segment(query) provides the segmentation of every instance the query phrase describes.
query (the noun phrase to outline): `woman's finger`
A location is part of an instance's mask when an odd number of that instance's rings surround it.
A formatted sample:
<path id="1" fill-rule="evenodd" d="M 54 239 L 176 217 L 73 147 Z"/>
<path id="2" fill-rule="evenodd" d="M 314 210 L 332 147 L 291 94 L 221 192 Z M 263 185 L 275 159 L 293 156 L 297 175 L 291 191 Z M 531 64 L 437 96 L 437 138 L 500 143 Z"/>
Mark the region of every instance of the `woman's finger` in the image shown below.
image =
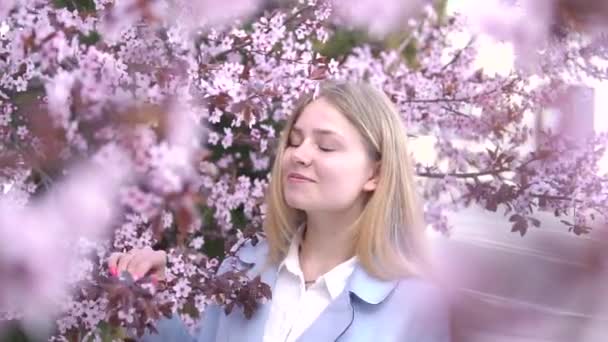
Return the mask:
<path id="1" fill-rule="evenodd" d="M 139 278 L 143 277 L 152 266 L 150 262 L 150 252 L 142 250 L 134 256 L 134 257 L 131 261 L 128 266 L 127 271 L 132 274 L 134 278 Z"/>
<path id="2" fill-rule="evenodd" d="M 164 279 L 165 277 L 165 272 L 167 264 L 167 253 L 164 251 L 160 250 L 158 251 L 153 251 L 153 254 L 152 259 L 155 266 L 155 274 L 157 279 Z"/>
<path id="3" fill-rule="evenodd" d="M 123 253 L 116 252 L 111 254 L 107 260 L 107 262 L 108 268 L 111 274 L 116 275 L 117 275 L 117 272 L 118 262 L 120 258 L 124 253 Z"/>
<path id="4" fill-rule="evenodd" d="M 150 248 L 149 249 L 141 253 L 133 260 L 131 262 L 129 266 L 129 271 L 134 274 L 139 278 L 140 278 L 152 272 L 158 280 L 164 278 L 164 272 L 166 265 L 166 253 L 163 251 L 155 251 Z"/>
<path id="5" fill-rule="evenodd" d="M 153 275 L 157 280 L 164 279 L 165 275 L 166 259 L 166 253 L 163 251 L 156 251 L 148 246 L 141 249 L 134 249 L 127 253 L 112 253 L 108 259 L 107 263 L 110 271 L 113 275 L 117 276 L 124 271 L 129 272 L 135 280 L 143 277 L 147 274 Z"/>
<path id="6" fill-rule="evenodd" d="M 126 254 L 121 256 L 118 261 L 117 272 L 119 276 L 123 271 L 127 270 L 128 266 L 136 254 L 136 251 L 132 251 Z"/>
<path id="7" fill-rule="evenodd" d="M 164 269 L 166 267 L 167 261 L 167 254 L 166 252 L 162 250 L 157 250 L 159 251 L 154 251 L 153 258 L 155 260 L 155 264 Z"/>
<path id="8" fill-rule="evenodd" d="M 128 270 L 136 280 L 143 277 L 153 268 L 153 264 L 149 261 L 149 255 L 148 255 L 137 258 L 129 264 Z"/>

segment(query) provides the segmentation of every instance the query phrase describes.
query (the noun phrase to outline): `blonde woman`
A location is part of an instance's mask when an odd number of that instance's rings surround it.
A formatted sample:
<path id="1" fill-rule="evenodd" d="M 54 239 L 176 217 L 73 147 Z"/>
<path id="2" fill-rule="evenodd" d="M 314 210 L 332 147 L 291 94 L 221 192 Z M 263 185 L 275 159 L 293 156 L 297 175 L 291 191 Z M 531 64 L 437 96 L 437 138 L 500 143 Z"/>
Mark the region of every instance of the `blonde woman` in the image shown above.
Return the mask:
<path id="1" fill-rule="evenodd" d="M 445 342 L 450 340 L 447 310 L 439 291 L 429 280 L 423 219 L 414 181 L 407 143 L 406 129 L 396 109 L 384 93 L 364 83 L 330 83 L 323 84 L 316 96 L 305 99 L 288 120 L 280 139 L 267 195 L 267 212 L 264 224 L 266 241 L 242 249 L 238 258 L 244 263 L 256 263 L 250 275 L 261 274 L 262 279 L 273 288 L 273 300 L 263 304 L 249 321 L 238 309 L 227 315 L 219 307 L 211 306 L 205 312 L 199 336 L 190 337 L 177 319 L 159 322 L 159 335 L 145 335 L 143 341 L 270 341 L 274 342 L 309 341 L 386 341 Z M 165 259 L 164 253 L 148 249 L 135 251 L 125 255 L 112 255 L 109 266 L 143 275 L 151 268 L 163 271 Z"/>

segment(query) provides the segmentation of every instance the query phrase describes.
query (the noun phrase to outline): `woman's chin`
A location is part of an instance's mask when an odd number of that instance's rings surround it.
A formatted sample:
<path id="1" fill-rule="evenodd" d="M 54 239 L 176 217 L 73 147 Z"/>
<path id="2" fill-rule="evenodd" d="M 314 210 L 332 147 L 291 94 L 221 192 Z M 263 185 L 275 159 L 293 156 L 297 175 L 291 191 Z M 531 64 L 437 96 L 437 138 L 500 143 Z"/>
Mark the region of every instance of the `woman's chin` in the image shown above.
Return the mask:
<path id="1" fill-rule="evenodd" d="M 303 201 L 299 199 L 290 198 L 286 198 L 286 204 L 290 207 L 297 210 L 305 211 L 309 210 L 311 206 L 309 202 L 310 201 Z"/>
<path id="2" fill-rule="evenodd" d="M 305 211 L 306 210 L 306 206 L 303 206 L 299 203 L 298 203 L 291 201 L 286 201 L 286 202 L 289 207 L 293 209 Z"/>

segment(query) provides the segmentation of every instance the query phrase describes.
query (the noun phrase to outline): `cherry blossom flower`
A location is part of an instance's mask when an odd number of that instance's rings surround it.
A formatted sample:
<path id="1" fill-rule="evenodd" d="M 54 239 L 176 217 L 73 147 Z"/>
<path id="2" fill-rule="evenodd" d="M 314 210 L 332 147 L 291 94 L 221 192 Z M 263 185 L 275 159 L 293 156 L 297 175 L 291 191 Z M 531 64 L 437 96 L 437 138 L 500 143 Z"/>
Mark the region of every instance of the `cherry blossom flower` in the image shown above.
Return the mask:
<path id="1" fill-rule="evenodd" d="M 56 341 L 71 336 L 99 338 L 104 323 L 131 337 L 141 333 L 162 314 L 176 314 L 191 326 L 199 318 L 189 308 L 203 309 L 212 302 L 252 314 L 256 303 L 269 297 L 268 287 L 233 270 L 218 272 L 219 259 L 204 254 L 208 241 L 225 241 L 228 259 L 243 245 L 258 241 L 266 208 L 263 200 L 280 128 L 303 94 L 316 92 L 322 79 L 366 81 L 385 91 L 397 106 L 415 145 L 423 140 L 429 142 L 426 150 L 413 147 L 418 186 L 424 198 L 426 219 L 433 229 L 450 234 L 449 213 L 477 203 L 488 210 L 505 212 L 516 233 L 525 234 L 528 227 L 537 225 L 533 216 L 542 211 L 573 217 L 563 223 L 565 230 L 584 235 L 595 219 L 606 218 L 607 179 L 598 166 L 605 150 L 607 135 L 593 134 L 585 141 L 573 142 L 549 130 L 537 131 L 529 120 L 556 103 L 568 86 L 583 79 L 608 77 L 599 60 L 606 59 L 605 45 L 598 35 L 585 36 L 579 31 L 567 31 L 555 40 L 548 2 L 521 2 L 523 7 L 500 7 L 502 11 L 478 11 L 480 17 L 442 16 L 424 1 L 390 1 L 379 8 L 376 3 L 310 0 L 266 3 L 250 0 L 218 3 L 214 1 L 136 1 L 94 0 L 95 11 L 63 8 L 33 1 L 3 1 L 0 5 L 0 209 L 0 234 L 7 247 L 0 250 L 0 273 L 14 281 L 0 288 L 0 299 L 25 310 L 7 313 L 4 317 L 56 314 Z M 156 287 L 147 279 L 111 278 L 104 263 L 109 253 L 152 246 L 168 251 L 167 279 Z M 512 44 L 518 60 L 513 67 L 495 74 L 479 67 L 479 33 Z M 354 26 L 371 30 L 371 37 L 357 39 L 346 52 L 328 53 L 325 44 Z M 404 31 L 403 40 L 386 45 L 378 38 L 394 31 Z M 123 305 L 119 297 L 149 306 Z M 50 264 L 63 266 L 67 271 L 59 275 Z M 94 164 L 83 173 L 74 165 Z M 4 271 L 29 275 L 10 278 Z M 238 301 L 231 300 L 237 293 L 248 293 Z"/>

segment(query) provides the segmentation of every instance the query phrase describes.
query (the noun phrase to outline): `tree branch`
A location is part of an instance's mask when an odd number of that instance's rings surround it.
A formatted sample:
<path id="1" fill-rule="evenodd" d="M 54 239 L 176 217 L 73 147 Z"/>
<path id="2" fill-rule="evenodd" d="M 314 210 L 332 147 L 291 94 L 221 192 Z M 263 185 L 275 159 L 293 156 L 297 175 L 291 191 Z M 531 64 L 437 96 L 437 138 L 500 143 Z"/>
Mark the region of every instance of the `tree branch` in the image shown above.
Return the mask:
<path id="1" fill-rule="evenodd" d="M 489 170 L 477 172 L 465 173 L 435 173 L 427 172 L 417 173 L 417 175 L 422 177 L 438 179 L 442 179 L 446 177 L 463 178 L 476 178 L 481 176 L 490 175 L 498 175 L 499 173 L 513 171 L 507 168 L 498 168 L 500 169 Z"/>
<path id="2" fill-rule="evenodd" d="M 458 50 L 458 51 L 450 61 L 441 68 L 442 73 L 446 69 L 453 64 L 458 61 L 458 60 L 461 56 L 463 52 L 471 46 L 475 40 L 475 38 L 471 38 L 469 41 L 463 48 Z"/>
<path id="3" fill-rule="evenodd" d="M 490 95 L 511 85 L 518 79 L 513 79 L 508 83 L 491 90 L 470 96 L 466 97 L 456 98 L 442 98 L 420 99 L 415 99 L 405 100 L 404 103 L 438 103 L 445 102 L 449 103 L 456 102 L 467 102 L 472 101 L 480 97 Z"/>
<path id="4" fill-rule="evenodd" d="M 233 46 L 233 47 L 227 50 L 220 52 L 210 58 L 211 62 L 215 61 L 222 57 L 223 57 L 232 52 L 239 50 L 252 44 L 252 40 L 248 38 L 245 42 L 237 46 Z M 296 18 L 301 14 L 307 10 L 311 9 L 313 6 L 306 6 L 297 11 L 290 16 L 284 21 L 284 25 L 287 26 L 287 24 Z M 271 30 L 268 27 L 263 33 L 267 33 Z"/>

